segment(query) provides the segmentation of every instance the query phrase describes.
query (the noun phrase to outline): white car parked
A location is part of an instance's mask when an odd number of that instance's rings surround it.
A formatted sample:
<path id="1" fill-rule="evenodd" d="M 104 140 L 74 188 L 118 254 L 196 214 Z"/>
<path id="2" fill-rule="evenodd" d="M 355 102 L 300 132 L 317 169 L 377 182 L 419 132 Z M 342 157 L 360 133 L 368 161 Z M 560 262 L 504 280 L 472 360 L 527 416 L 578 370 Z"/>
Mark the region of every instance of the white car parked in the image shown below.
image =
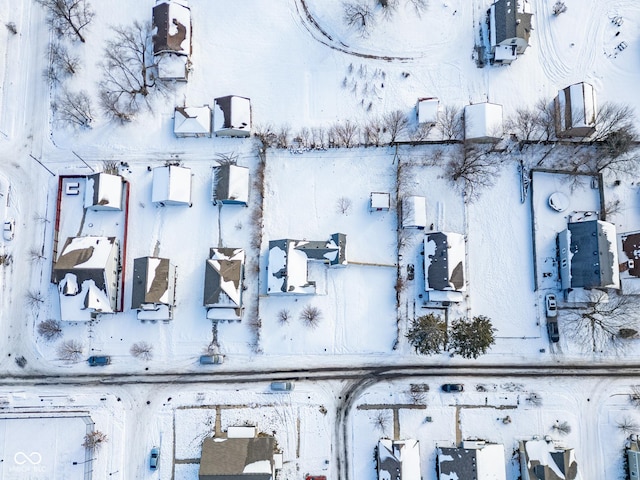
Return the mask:
<path id="1" fill-rule="evenodd" d="M 10 241 L 14 238 L 15 228 L 15 219 L 11 218 L 10 219 L 4 222 L 3 236 L 6 241 Z"/>

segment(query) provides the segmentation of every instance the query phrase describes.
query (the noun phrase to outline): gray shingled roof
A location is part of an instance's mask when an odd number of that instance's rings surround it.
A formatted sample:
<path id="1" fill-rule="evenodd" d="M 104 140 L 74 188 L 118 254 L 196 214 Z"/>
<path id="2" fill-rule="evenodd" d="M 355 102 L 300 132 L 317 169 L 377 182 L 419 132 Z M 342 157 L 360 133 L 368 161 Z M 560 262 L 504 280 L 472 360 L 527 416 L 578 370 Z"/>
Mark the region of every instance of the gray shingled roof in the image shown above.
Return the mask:
<path id="1" fill-rule="evenodd" d="M 169 275 L 170 263 L 169 259 L 152 257 L 143 257 L 134 259 L 134 267 L 131 308 L 134 309 L 140 308 L 142 304 L 146 304 L 165 303 L 160 301 L 161 297 L 165 294 L 169 287 Z M 160 261 L 154 271 L 150 271 L 149 259 L 155 258 Z M 152 276 L 151 283 L 147 291 L 148 279 Z"/>
<path id="2" fill-rule="evenodd" d="M 275 439 L 271 437 L 216 439 L 208 437 L 203 441 L 199 473 L 199 480 L 271 480 L 273 475 L 265 473 L 243 473 L 246 466 L 259 462 L 268 461 L 273 471 L 273 457 L 275 449 Z"/>
<path id="3" fill-rule="evenodd" d="M 576 287 L 590 288 L 614 284 L 612 264 L 614 263 L 614 255 L 613 250 L 616 246 L 611 244 L 597 220 L 569 223 L 568 228 L 571 233 L 571 243 L 570 248 L 573 255 L 571 259 L 571 286 Z"/>
<path id="4" fill-rule="evenodd" d="M 515 38 L 523 38 L 528 44 L 530 35 L 532 14 L 528 13 L 517 13 L 516 0 L 499 0 L 495 2 L 495 19 L 496 43 L 500 43 L 506 39 Z"/>

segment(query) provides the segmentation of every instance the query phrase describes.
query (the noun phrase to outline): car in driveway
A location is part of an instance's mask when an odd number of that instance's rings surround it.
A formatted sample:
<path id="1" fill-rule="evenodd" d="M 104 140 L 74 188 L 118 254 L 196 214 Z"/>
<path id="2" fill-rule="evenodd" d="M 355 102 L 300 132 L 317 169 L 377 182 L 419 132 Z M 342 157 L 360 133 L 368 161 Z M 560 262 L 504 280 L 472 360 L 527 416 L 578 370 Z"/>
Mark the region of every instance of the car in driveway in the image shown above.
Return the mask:
<path id="1" fill-rule="evenodd" d="M 219 354 L 215 354 L 211 355 L 204 355 L 200 356 L 199 362 L 201 365 L 205 365 L 222 364 L 224 361 L 224 356 Z"/>
<path id="2" fill-rule="evenodd" d="M 292 391 L 294 388 L 294 383 L 290 381 L 273 381 L 275 382 L 271 382 L 270 387 L 272 391 Z"/>
<path id="3" fill-rule="evenodd" d="M 557 303 L 555 294 L 550 293 L 545 295 L 545 313 L 547 318 L 553 318 L 557 317 Z"/>
<path id="4" fill-rule="evenodd" d="M 155 470 L 158 468 L 159 458 L 159 448 L 154 446 L 151 450 L 150 455 L 149 466 L 151 470 Z"/>
<path id="5" fill-rule="evenodd" d="M 440 387 L 443 392 L 452 393 L 463 392 L 464 388 L 463 384 L 444 384 Z"/>
<path id="6" fill-rule="evenodd" d="M 90 366 L 105 366 L 110 364 L 112 359 L 108 356 L 92 356 L 88 358 L 88 362 Z"/>
<path id="7" fill-rule="evenodd" d="M 548 319 L 547 324 L 547 328 L 549 339 L 550 341 L 555 343 L 559 341 L 559 332 L 558 323 L 557 319 Z"/>
<path id="8" fill-rule="evenodd" d="M 15 219 L 11 218 L 4 222 L 3 232 L 3 236 L 6 241 L 9 241 L 13 239 L 15 234 Z"/>

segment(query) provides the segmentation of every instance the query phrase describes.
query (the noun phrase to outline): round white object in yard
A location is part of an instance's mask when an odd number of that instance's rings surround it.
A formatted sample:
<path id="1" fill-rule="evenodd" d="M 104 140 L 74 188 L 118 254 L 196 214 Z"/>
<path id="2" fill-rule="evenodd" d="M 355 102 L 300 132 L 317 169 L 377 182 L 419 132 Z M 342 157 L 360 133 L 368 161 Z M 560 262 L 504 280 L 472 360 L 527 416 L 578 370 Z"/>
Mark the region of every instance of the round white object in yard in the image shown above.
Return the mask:
<path id="1" fill-rule="evenodd" d="M 549 206 L 554 210 L 558 212 L 563 212 L 568 208 L 569 204 L 569 199 L 564 193 L 560 192 L 556 192 L 551 194 L 548 200 Z"/>

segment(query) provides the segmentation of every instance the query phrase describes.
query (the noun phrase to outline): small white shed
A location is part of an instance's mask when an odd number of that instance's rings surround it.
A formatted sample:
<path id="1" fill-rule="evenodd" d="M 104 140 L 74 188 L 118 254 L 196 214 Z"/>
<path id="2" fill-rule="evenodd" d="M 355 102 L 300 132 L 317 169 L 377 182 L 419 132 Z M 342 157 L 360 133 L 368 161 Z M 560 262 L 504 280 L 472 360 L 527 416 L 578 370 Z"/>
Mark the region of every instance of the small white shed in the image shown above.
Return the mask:
<path id="1" fill-rule="evenodd" d="M 409 228 L 424 229 L 426 226 L 426 201 L 425 197 L 419 196 L 410 196 L 403 199 L 402 206 L 402 228 Z"/>
<path id="2" fill-rule="evenodd" d="M 251 133 L 251 106 L 249 98 L 237 96 L 226 96 L 214 99 L 214 131 L 216 136 L 241 137 L 249 137 Z"/>
<path id="3" fill-rule="evenodd" d="M 370 193 L 370 211 L 388 211 L 390 207 L 390 193 L 374 192 Z"/>
<path id="4" fill-rule="evenodd" d="M 191 169 L 184 167 L 171 165 L 169 166 L 157 167 L 153 169 L 152 198 L 152 202 L 173 205 L 191 205 L 191 194 L 192 180 Z"/>
<path id="5" fill-rule="evenodd" d="M 464 118 L 465 140 L 475 142 L 492 142 L 501 140 L 504 134 L 503 125 L 503 109 L 501 105 L 485 102 L 465 106 L 464 113 Z"/>
<path id="6" fill-rule="evenodd" d="M 439 99 L 435 97 L 427 97 L 418 99 L 417 106 L 417 111 L 418 123 L 423 124 L 432 125 L 436 125 L 439 109 Z"/>
<path id="7" fill-rule="evenodd" d="M 206 105 L 201 107 L 176 107 L 174 114 L 174 134 L 178 137 L 211 137 L 211 109 Z"/>
<path id="8" fill-rule="evenodd" d="M 102 172 L 88 176 L 86 182 L 84 201 L 84 208 L 90 210 L 106 210 L 117 211 L 122 210 L 123 197 L 124 191 L 124 179 L 120 176 Z"/>

